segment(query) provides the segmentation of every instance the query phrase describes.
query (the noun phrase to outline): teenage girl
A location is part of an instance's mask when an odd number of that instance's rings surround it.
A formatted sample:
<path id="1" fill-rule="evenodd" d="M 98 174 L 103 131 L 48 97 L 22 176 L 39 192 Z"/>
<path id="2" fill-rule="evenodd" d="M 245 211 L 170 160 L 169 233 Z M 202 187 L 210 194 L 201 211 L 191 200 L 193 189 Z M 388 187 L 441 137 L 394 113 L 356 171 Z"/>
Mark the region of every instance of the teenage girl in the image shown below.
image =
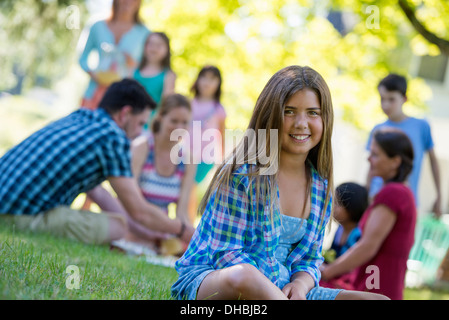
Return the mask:
<path id="1" fill-rule="evenodd" d="M 385 298 L 384 296 L 367 293 L 324 288 L 318 286 L 320 278 L 319 267 L 323 260 L 321 253 L 325 228 L 331 214 L 332 204 L 332 156 L 331 139 L 333 120 L 333 111 L 329 89 L 321 76 L 310 67 L 290 66 L 279 71 L 270 79 L 257 100 L 248 128 L 258 137 L 257 142 L 244 138 L 217 170 L 200 206 L 200 211 L 204 213 L 186 251 L 175 267 L 180 277 L 172 287 L 172 295 L 178 299 L 339 299 Z M 257 152 L 248 152 L 247 144 L 258 146 Z M 263 165 L 260 160 L 263 152 L 270 160 Z M 236 159 L 246 159 L 245 163 L 239 165 Z"/>

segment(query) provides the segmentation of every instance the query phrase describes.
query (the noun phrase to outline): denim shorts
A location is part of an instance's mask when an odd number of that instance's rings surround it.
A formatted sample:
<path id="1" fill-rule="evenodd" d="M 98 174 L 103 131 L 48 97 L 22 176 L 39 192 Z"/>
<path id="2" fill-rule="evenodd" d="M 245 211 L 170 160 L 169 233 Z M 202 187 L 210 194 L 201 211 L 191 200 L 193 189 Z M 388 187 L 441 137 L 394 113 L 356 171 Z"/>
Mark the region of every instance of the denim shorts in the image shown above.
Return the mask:
<path id="1" fill-rule="evenodd" d="M 207 275 L 216 270 L 212 268 L 207 266 L 190 266 L 185 268 L 184 272 L 172 286 L 171 289 L 171 294 L 175 299 L 182 300 L 196 300 L 197 292 L 202 282 Z"/>

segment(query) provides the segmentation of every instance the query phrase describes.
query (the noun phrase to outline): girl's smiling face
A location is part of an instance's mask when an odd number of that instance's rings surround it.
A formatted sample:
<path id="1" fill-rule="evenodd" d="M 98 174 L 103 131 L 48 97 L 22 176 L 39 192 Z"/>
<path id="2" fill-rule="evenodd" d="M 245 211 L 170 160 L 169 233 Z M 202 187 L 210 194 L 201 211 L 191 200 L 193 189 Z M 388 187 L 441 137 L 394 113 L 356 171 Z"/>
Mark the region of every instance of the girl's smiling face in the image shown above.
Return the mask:
<path id="1" fill-rule="evenodd" d="M 189 110 L 185 107 L 179 106 L 168 112 L 168 113 L 161 117 L 160 121 L 161 125 L 160 128 L 160 132 L 164 137 L 168 141 L 170 141 L 170 136 L 172 132 L 176 129 L 182 129 L 187 130 L 191 119 L 191 115 Z"/>
<path id="2" fill-rule="evenodd" d="M 148 37 L 145 48 L 145 54 L 148 61 L 161 63 L 164 60 L 168 53 L 168 49 L 166 44 L 163 38 L 157 34 L 153 34 Z"/>
<path id="3" fill-rule="evenodd" d="M 319 100 L 315 92 L 306 88 L 292 95 L 285 105 L 284 110 L 284 116 L 281 152 L 289 154 L 301 155 L 306 157 L 311 149 L 318 145 L 321 140 L 323 133 L 323 121 L 321 115 L 321 109 Z"/>
<path id="4" fill-rule="evenodd" d="M 201 97 L 206 98 L 213 98 L 215 95 L 217 91 L 220 84 L 220 79 L 211 72 L 205 72 L 198 80 L 198 90 L 199 92 Z"/>

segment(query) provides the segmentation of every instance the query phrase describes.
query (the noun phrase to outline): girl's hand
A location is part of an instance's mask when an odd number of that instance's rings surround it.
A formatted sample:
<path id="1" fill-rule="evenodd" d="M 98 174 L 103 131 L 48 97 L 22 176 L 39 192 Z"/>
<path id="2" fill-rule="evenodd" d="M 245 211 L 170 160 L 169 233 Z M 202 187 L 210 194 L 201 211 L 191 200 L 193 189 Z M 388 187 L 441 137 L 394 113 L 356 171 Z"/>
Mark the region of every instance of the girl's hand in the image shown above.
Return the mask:
<path id="1" fill-rule="evenodd" d="M 293 300 L 306 300 L 306 296 L 309 290 L 308 289 L 300 280 L 295 280 L 285 285 L 282 291 L 287 297 L 288 299 Z"/>
<path id="2" fill-rule="evenodd" d="M 442 214 L 441 205 L 440 197 L 438 197 L 435 201 L 432 208 L 432 212 L 435 218 L 438 219 L 440 218 Z"/>
<path id="3" fill-rule="evenodd" d="M 137 67 L 137 63 L 131 56 L 131 55 L 125 52 L 123 52 L 123 54 L 125 58 L 125 62 L 128 69 L 133 69 Z"/>
<path id="4" fill-rule="evenodd" d="M 92 80 L 98 84 L 99 84 L 99 83 L 98 79 L 96 75 L 93 71 L 89 71 L 88 73 Z"/>

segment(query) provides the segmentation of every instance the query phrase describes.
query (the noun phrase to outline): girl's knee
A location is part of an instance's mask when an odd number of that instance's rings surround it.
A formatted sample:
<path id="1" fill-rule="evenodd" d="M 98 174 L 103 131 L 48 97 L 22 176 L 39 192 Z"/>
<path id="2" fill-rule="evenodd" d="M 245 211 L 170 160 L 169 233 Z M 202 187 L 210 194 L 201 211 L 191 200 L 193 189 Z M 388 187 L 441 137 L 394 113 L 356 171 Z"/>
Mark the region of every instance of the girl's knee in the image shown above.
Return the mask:
<path id="1" fill-rule="evenodd" d="M 226 277 L 227 284 L 236 291 L 241 292 L 246 291 L 250 287 L 254 286 L 258 279 L 260 272 L 257 268 L 249 264 L 240 264 L 230 267 L 228 270 Z"/>

